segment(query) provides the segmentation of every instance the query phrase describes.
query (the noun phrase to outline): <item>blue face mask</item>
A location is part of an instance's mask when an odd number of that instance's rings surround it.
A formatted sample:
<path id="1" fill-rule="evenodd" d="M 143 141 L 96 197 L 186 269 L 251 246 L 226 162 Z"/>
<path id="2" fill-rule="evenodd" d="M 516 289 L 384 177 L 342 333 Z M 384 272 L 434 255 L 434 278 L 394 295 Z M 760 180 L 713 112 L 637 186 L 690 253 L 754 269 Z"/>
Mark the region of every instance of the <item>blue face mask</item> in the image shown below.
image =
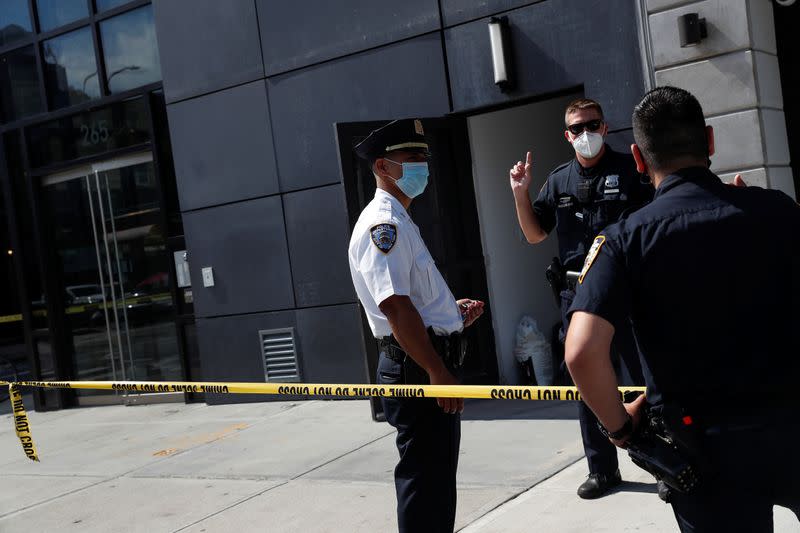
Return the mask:
<path id="1" fill-rule="evenodd" d="M 413 198 L 421 194 L 426 188 L 428 181 L 429 171 L 427 162 L 406 162 L 400 163 L 386 158 L 386 160 L 396 164 L 401 165 L 403 170 L 401 178 L 394 180 L 397 186 L 408 198 Z"/>

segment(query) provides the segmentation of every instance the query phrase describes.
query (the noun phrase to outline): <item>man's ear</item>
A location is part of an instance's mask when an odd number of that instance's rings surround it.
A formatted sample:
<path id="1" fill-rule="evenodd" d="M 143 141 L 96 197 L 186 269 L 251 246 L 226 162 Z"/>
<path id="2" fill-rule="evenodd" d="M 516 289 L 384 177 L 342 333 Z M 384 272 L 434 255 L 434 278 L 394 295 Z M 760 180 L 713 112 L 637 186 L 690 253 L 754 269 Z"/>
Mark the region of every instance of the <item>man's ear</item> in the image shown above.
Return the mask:
<path id="1" fill-rule="evenodd" d="M 384 158 L 377 158 L 373 164 L 373 173 L 385 179 L 388 173 L 387 162 Z"/>
<path id="2" fill-rule="evenodd" d="M 633 156 L 636 163 L 636 167 L 638 172 L 642 174 L 647 174 L 648 170 L 647 165 L 641 152 L 637 144 L 631 144 L 631 152 Z"/>
<path id="3" fill-rule="evenodd" d="M 572 142 L 570 138 L 570 135 L 568 130 L 565 130 L 564 132 L 564 136 L 567 142 L 568 142 L 571 146 Z"/>
<path id="4" fill-rule="evenodd" d="M 708 154 L 710 158 L 715 152 L 715 140 L 713 127 L 709 125 L 706 126 L 706 131 L 708 147 Z"/>

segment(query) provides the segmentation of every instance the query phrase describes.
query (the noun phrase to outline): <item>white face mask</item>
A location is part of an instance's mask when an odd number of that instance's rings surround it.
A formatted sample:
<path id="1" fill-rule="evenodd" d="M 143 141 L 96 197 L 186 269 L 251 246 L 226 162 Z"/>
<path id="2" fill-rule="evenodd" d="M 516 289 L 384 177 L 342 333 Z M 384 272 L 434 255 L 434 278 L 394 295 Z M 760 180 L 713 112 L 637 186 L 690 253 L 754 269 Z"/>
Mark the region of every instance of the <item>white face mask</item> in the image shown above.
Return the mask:
<path id="1" fill-rule="evenodd" d="M 587 131 L 584 131 L 583 133 L 572 140 L 572 144 L 576 152 L 583 157 L 587 159 L 591 159 L 597 156 L 600 152 L 604 144 L 604 139 L 601 134 Z"/>

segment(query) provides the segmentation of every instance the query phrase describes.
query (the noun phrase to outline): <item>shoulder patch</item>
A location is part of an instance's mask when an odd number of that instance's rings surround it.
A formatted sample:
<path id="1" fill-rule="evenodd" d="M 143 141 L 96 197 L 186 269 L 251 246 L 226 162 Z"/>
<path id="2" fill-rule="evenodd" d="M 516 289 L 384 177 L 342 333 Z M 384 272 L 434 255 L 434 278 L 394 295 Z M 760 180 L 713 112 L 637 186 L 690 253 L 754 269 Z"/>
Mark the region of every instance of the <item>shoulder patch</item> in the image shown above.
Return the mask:
<path id="1" fill-rule="evenodd" d="M 604 235 L 598 235 L 595 239 L 587 255 L 581 272 L 577 281 L 581 284 L 596 258 L 600 250 L 606 239 Z"/>
<path id="2" fill-rule="evenodd" d="M 379 250 L 385 254 L 388 254 L 395 244 L 397 237 L 397 229 L 394 224 L 384 223 L 373 226 L 370 230 L 370 234 L 372 242 Z"/>

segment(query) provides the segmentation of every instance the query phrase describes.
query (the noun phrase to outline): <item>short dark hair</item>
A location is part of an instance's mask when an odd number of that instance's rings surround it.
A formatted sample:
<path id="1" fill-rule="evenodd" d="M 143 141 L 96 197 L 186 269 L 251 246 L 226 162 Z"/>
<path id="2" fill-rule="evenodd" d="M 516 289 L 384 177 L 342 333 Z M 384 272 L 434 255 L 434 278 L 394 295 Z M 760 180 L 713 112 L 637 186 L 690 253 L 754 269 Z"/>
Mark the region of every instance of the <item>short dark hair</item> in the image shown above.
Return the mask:
<path id="1" fill-rule="evenodd" d="M 570 114 L 580 110 L 591 109 L 595 109 L 603 120 L 604 116 L 602 108 L 598 102 L 594 100 L 586 98 L 579 98 L 569 103 L 565 111 L 565 124 L 568 125 L 568 117 Z"/>
<path id="2" fill-rule="evenodd" d="M 646 162 L 654 168 L 659 169 L 668 167 L 679 158 L 708 159 L 708 143 L 702 107 L 696 98 L 686 90 L 669 86 L 655 88 L 647 93 L 633 110 L 632 121 L 634 138 Z"/>

